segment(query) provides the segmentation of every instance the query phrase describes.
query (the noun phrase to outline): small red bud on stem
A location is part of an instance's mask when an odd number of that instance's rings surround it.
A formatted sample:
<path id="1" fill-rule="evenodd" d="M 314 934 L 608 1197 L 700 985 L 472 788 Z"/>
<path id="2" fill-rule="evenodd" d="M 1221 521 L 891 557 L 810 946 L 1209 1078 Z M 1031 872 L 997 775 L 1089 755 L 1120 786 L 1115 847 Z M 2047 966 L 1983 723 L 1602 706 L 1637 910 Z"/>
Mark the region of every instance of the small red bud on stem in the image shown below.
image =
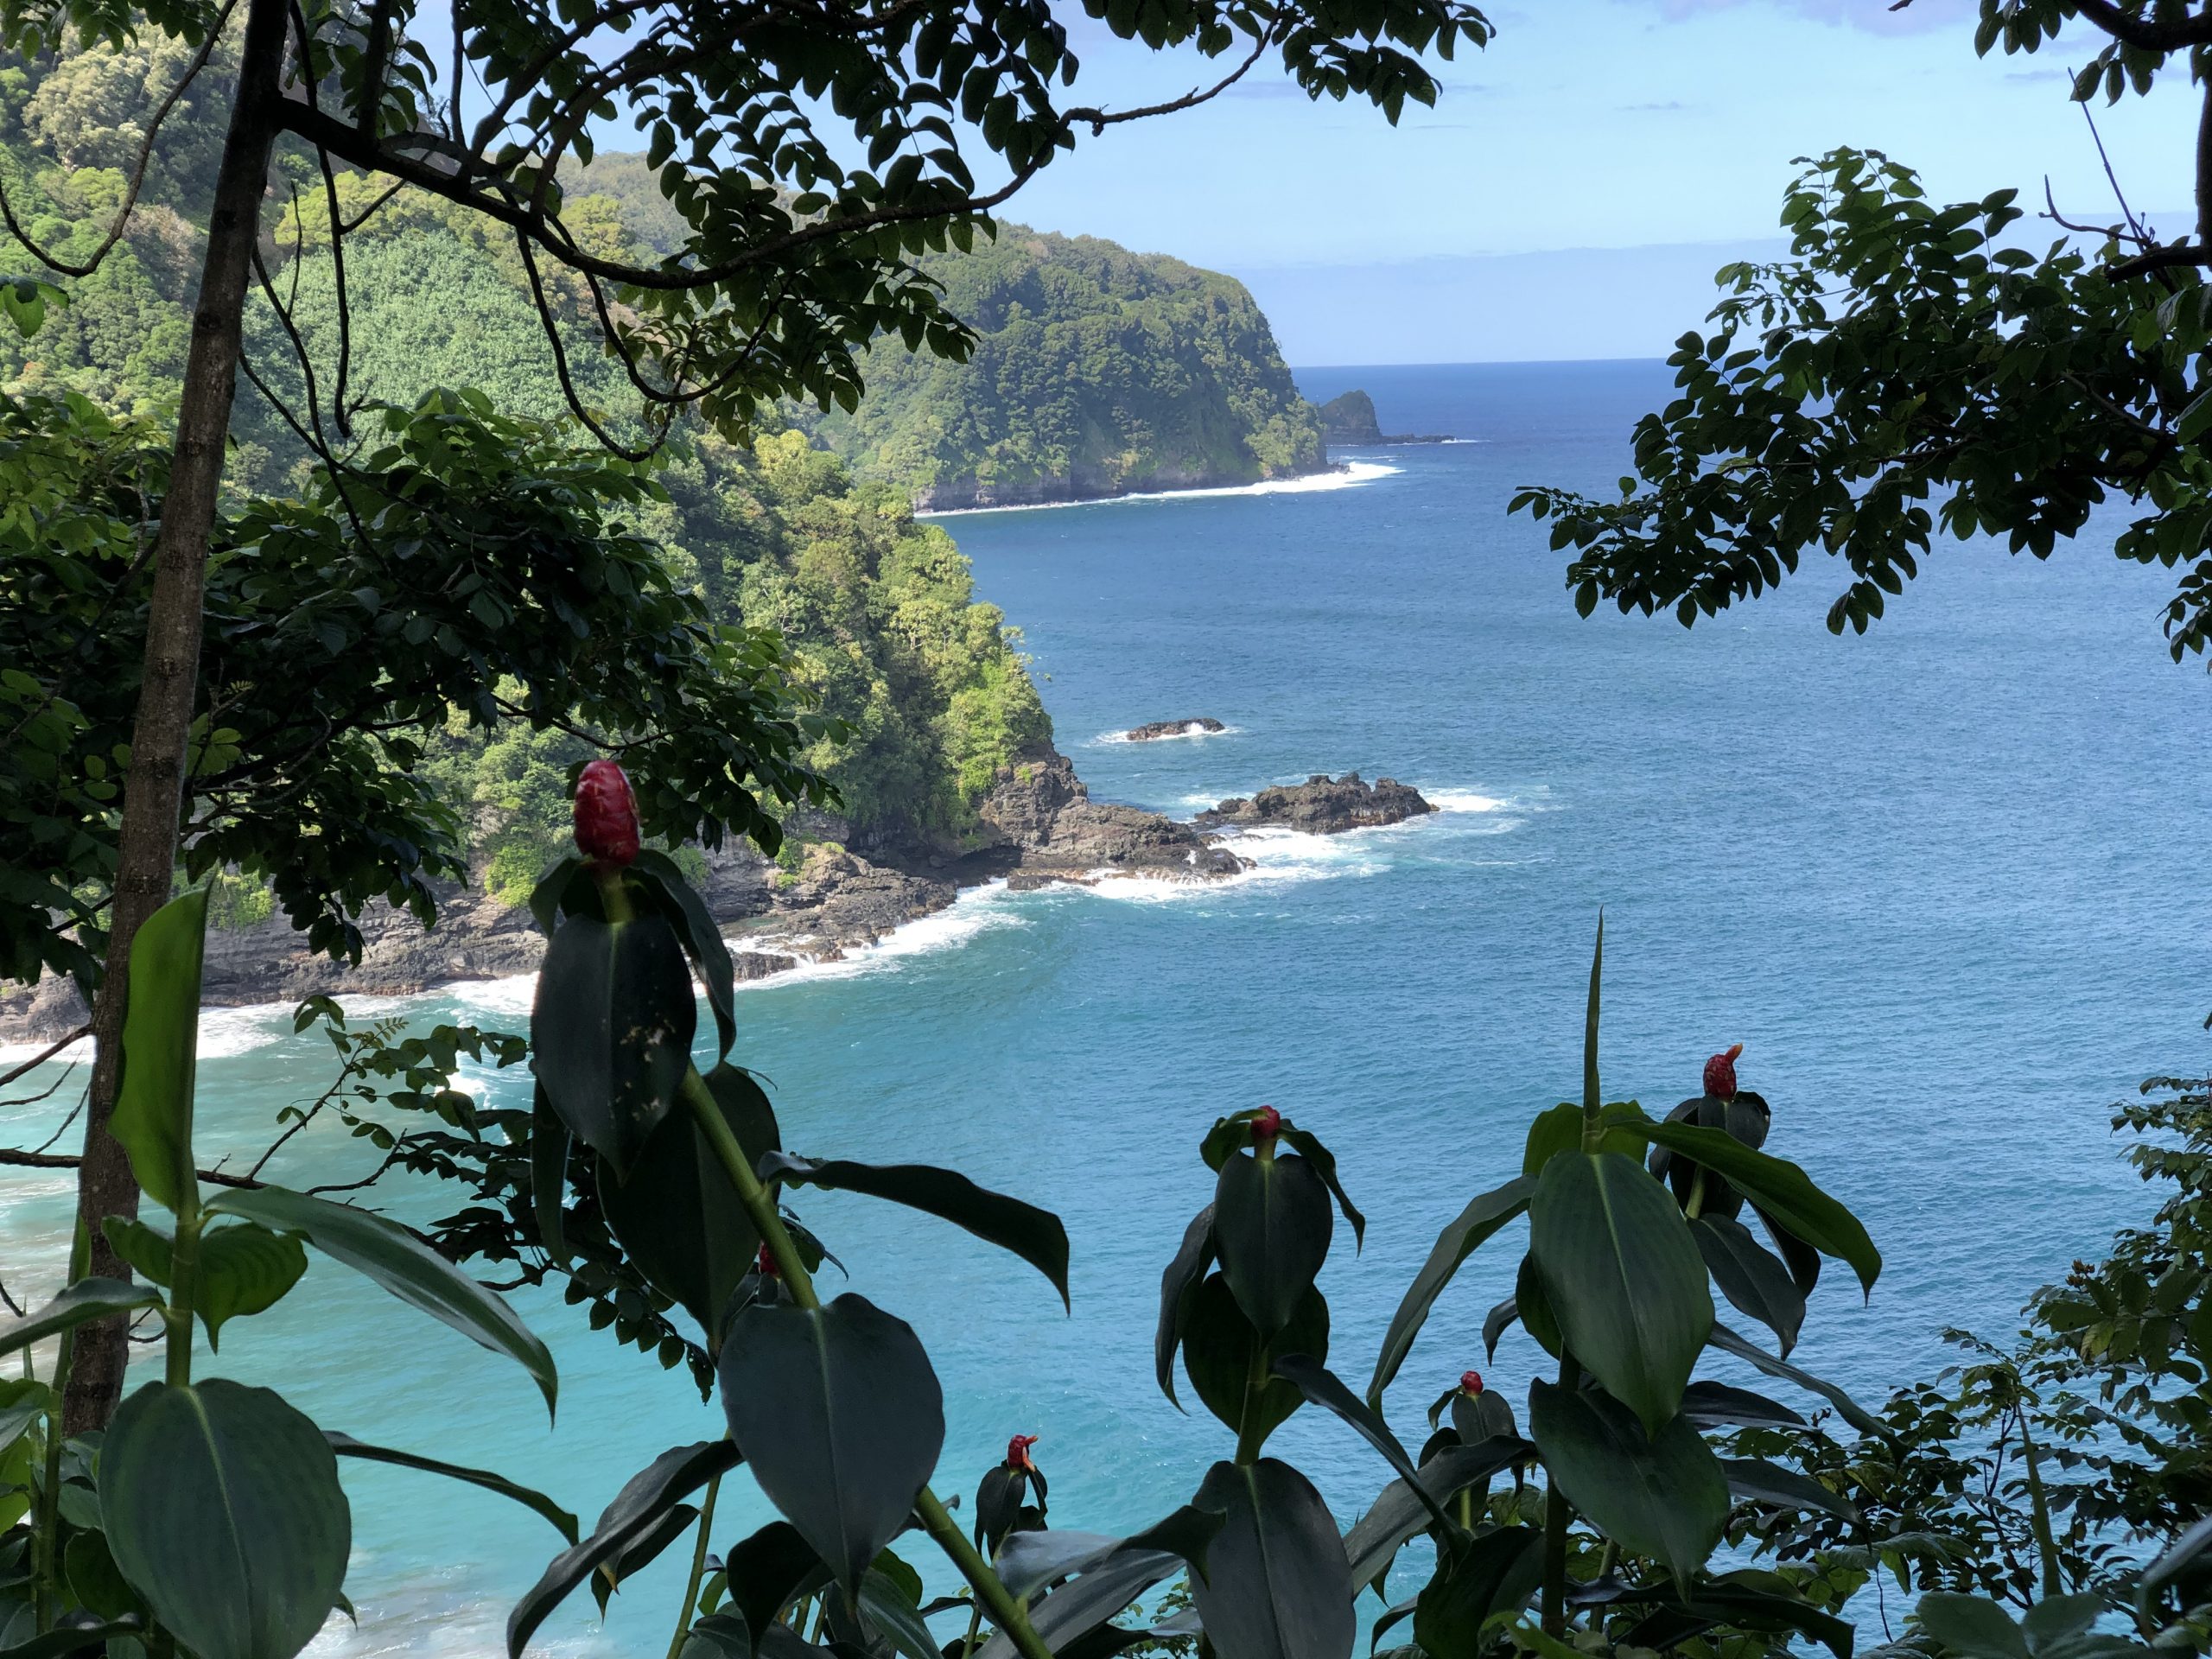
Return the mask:
<path id="1" fill-rule="evenodd" d="M 1029 1448 L 1038 1442 L 1039 1436 L 1017 1433 L 1012 1436 L 1008 1442 L 1005 1465 L 1008 1469 L 1035 1472 L 1035 1465 L 1030 1456 Z"/>
<path id="2" fill-rule="evenodd" d="M 1282 1122 L 1281 1114 L 1271 1105 L 1265 1105 L 1250 1122 L 1251 1136 L 1255 1144 L 1274 1140 L 1279 1134 Z"/>
<path id="3" fill-rule="evenodd" d="M 601 759 L 589 761 L 580 773 L 574 798 L 574 835 L 578 849 L 588 858 L 618 868 L 627 867 L 639 855 L 641 839 L 639 813 L 632 788 L 621 766 L 612 760 Z"/>
<path id="4" fill-rule="evenodd" d="M 764 1243 L 760 1247 L 756 1261 L 756 1273 L 764 1279 L 780 1280 L 780 1268 L 768 1245 Z"/>
<path id="5" fill-rule="evenodd" d="M 1743 1051 L 1743 1044 L 1732 1045 L 1725 1052 L 1713 1055 L 1706 1063 L 1703 1073 L 1703 1092 L 1710 1097 L 1724 1100 L 1733 1097 L 1738 1091 L 1734 1062 Z"/>
<path id="6" fill-rule="evenodd" d="M 1484 1390 L 1484 1382 L 1479 1372 L 1471 1370 L 1462 1373 L 1459 1385 L 1462 1391 L 1470 1395 L 1480 1395 Z"/>

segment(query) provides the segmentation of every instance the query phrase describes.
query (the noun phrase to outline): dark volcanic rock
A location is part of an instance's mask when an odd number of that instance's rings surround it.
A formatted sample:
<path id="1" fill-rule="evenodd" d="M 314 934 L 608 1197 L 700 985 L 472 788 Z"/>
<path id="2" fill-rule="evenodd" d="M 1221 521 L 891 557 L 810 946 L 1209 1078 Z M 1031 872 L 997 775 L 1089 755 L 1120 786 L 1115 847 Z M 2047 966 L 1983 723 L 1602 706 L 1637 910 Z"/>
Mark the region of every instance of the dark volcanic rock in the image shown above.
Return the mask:
<path id="1" fill-rule="evenodd" d="M 1370 785 L 1355 772 L 1332 780 L 1325 774 L 1313 774 L 1304 785 L 1264 788 L 1253 797 L 1230 798 L 1197 817 L 1199 825 L 1274 825 L 1323 834 L 1396 823 L 1439 810 L 1410 787 L 1387 778 Z"/>
<path id="2" fill-rule="evenodd" d="M 1354 389 L 1319 406 L 1326 441 L 1330 445 L 1374 445 L 1383 442 L 1374 405 L 1368 393 Z"/>
<path id="3" fill-rule="evenodd" d="M 1147 741 L 1162 739 L 1222 733 L 1227 729 L 1224 722 L 1209 716 L 1187 720 L 1152 721 L 1130 729 L 1124 734 L 1125 740 L 1130 741 Z"/>
<path id="4" fill-rule="evenodd" d="M 1187 825 L 1134 807 L 1092 802 L 1066 756 L 1050 751 L 1001 771 L 997 784 L 978 809 L 982 821 L 1018 855 L 1020 872 L 1049 879 L 1105 873 L 1201 880 L 1234 874 L 1249 867 L 1246 861 Z"/>

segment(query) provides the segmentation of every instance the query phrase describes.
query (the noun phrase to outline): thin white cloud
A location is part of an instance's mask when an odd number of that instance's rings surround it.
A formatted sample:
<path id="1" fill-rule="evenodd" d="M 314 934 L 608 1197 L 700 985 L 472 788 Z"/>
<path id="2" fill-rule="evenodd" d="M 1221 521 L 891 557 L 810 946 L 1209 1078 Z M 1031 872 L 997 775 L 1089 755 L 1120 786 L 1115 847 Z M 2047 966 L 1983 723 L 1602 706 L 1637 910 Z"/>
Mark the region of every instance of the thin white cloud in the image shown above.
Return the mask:
<path id="1" fill-rule="evenodd" d="M 1879 34 L 1925 33 L 1934 29 L 1966 25 L 1979 14 L 1977 0 L 1914 0 L 1902 8 L 1895 8 L 1892 0 L 1656 0 L 1661 15 L 1673 21 L 1757 3 L 1777 5 L 1783 10 L 1823 22 L 1841 24 Z"/>

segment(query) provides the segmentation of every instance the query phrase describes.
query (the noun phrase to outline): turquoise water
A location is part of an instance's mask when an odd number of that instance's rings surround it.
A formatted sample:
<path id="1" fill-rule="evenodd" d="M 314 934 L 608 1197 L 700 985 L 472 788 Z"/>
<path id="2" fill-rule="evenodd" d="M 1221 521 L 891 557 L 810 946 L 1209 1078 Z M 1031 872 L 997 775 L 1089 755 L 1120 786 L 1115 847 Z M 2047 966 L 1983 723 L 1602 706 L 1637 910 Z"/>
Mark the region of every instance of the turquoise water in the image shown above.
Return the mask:
<path id="1" fill-rule="evenodd" d="M 1179 1416 L 1153 1387 L 1149 1341 L 1160 1270 L 1209 1185 L 1194 1143 L 1219 1112 L 1270 1101 L 1329 1138 L 1371 1224 L 1363 1258 L 1342 1235 L 1328 1270 L 1337 1369 L 1363 1385 L 1384 1321 L 1443 1220 L 1516 1165 L 1526 1117 L 1579 1090 L 1582 982 L 1599 907 L 1608 918 L 1607 1091 L 1662 1108 L 1694 1090 L 1706 1054 L 1742 1040 L 1741 1076 L 1776 1106 L 1774 1142 L 1859 1210 L 1890 1262 L 1868 1306 L 1834 1273 L 1815 1300 L 1803 1358 L 1871 1395 L 1942 1364 L 1942 1325 L 2005 1332 L 2022 1295 L 2147 1207 L 2107 1131 L 2105 1107 L 2150 1072 L 2202 1065 L 2212 988 L 2194 912 L 2210 686 L 2164 657 L 2155 616 L 2168 579 L 2077 548 L 2045 564 L 1949 545 L 1870 637 L 1834 640 L 1819 620 L 1840 579 L 1816 567 L 1781 595 L 1686 632 L 1669 621 L 1575 617 L 1539 531 L 1503 512 L 1514 486 L 1544 480 L 1610 487 L 1633 416 L 1664 393 L 1656 365 L 1312 372 L 1309 396 L 1365 386 L 1389 429 L 1455 433 L 1473 442 L 1359 454 L 1379 474 L 1350 487 L 969 516 L 950 520 L 988 596 L 1022 626 L 1059 739 L 1097 794 L 1175 811 L 1322 769 L 1398 776 L 1448 805 L 1437 818 L 1339 838 L 1254 837 L 1255 874 L 1229 887 L 975 894 L 870 960 L 744 993 L 740 1057 L 772 1077 L 788 1140 L 801 1150 L 945 1162 L 1058 1210 L 1074 1238 L 1074 1316 L 1022 1265 L 899 1211 L 811 1197 L 804 1208 L 870 1296 L 918 1325 L 946 1383 L 950 1437 L 938 1486 L 966 1493 L 1014 1430 L 1039 1433 L 1058 1524 L 1109 1529 L 1147 1522 L 1180 1502 L 1230 1440 L 1211 1418 Z M 232 1325 L 213 1370 L 270 1382 L 334 1428 L 503 1469 L 589 1516 L 658 1450 L 717 1429 L 691 1389 L 544 1298 L 521 1303 L 561 1360 L 563 1403 L 553 1432 L 522 1374 L 326 1264 L 275 1314 Z M 352 1471 L 361 1632 L 331 1631 L 322 1647 L 347 1654 L 481 1652 L 557 1541 L 536 1518 L 485 1494 L 379 1468 Z M 279 1009 L 209 1017 L 204 1140 L 246 1147 L 330 1068 Z M 1463 1271 L 1392 1396 L 1402 1428 L 1479 1352 L 1478 1325 L 1518 1259 L 1509 1239 Z M 658 1655 L 672 1619 L 673 1559 L 621 1594 L 603 1631 L 573 1609 L 547 1628 L 552 1651 Z M 58 1269 L 67 1194 L 18 1170 L 0 1177 L 9 1286 L 19 1293 Z M 1350 1433 L 1308 1412 L 1276 1439 L 1350 1519 L 1386 1476 Z M 399 1012 L 523 1025 L 526 985 L 416 998 Z M 318 1129 L 284 1160 L 279 1179 L 329 1179 L 366 1167 L 366 1151 Z M 1138 747 L 1099 740 L 1138 721 L 1201 715 L 1229 721 L 1227 735 Z M 1535 1351 L 1516 1332 L 1485 1371 L 1522 1396 Z M 725 1498 L 718 1547 L 766 1517 L 741 1480 Z M 15 1143 L 44 1138 L 45 1105 L 15 1113 Z"/>

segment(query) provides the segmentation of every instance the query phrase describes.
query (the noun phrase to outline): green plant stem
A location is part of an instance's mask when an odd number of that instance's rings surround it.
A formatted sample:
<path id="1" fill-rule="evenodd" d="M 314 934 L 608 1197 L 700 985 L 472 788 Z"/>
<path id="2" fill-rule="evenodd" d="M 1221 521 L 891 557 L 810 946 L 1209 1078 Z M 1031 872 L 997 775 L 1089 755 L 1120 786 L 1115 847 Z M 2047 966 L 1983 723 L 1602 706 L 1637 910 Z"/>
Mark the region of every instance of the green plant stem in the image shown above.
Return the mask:
<path id="1" fill-rule="evenodd" d="M 38 1497 L 38 1512 L 35 1525 L 35 1616 L 37 1633 L 43 1634 L 53 1629 L 54 1590 L 57 1583 L 55 1555 L 59 1525 L 58 1503 L 64 1442 L 62 1402 L 71 1370 L 74 1332 L 65 1331 L 60 1337 L 52 1383 L 53 1402 L 48 1412 L 42 1484 Z"/>
<path id="2" fill-rule="evenodd" d="M 2040 1465 L 2040 1453 L 2028 1425 L 2027 1408 L 2024 1402 L 2018 1407 L 2026 1481 L 2031 1503 L 2031 1522 L 2043 1567 L 2044 1597 L 2050 1598 L 2065 1594 L 2063 1579 Z"/>
<path id="3" fill-rule="evenodd" d="M 1541 1602 L 1541 1628 L 1549 1636 L 1562 1639 L 1566 1632 L 1565 1596 L 1569 1509 L 1554 1474 L 1547 1470 Z M 1572 1389 L 1579 1382 L 1579 1370 L 1569 1350 L 1561 1344 L 1559 1387 Z"/>
<path id="4" fill-rule="evenodd" d="M 688 1068 L 679 1090 L 768 1250 L 789 1293 L 798 1307 L 811 1309 L 821 1306 L 810 1275 L 767 1187 L 760 1180 L 702 1077 L 694 1066 Z M 993 1569 L 956 1525 L 941 1501 L 925 1485 L 916 1498 L 915 1511 L 926 1530 L 969 1583 L 980 1601 L 1026 1659 L 1053 1659 L 1020 1605 Z M 608 921 L 620 925 L 634 914 L 619 871 L 599 865 L 593 870 Z"/>
<path id="5" fill-rule="evenodd" d="M 1682 1209 L 1687 1220 L 1694 1221 L 1700 1216 L 1706 1195 L 1707 1172 L 1701 1165 L 1695 1170 L 1690 1193 Z"/>
<path id="6" fill-rule="evenodd" d="M 706 1488 L 697 1523 L 697 1533 L 685 1592 L 680 1605 L 678 1620 L 667 1652 L 667 1659 L 678 1659 L 689 1633 L 702 1581 L 709 1540 L 721 1478 L 719 1473 L 711 1478 Z"/>
<path id="7" fill-rule="evenodd" d="M 1243 1465 L 1257 1462 L 1265 1440 L 1265 1430 L 1260 1427 L 1262 1416 L 1259 1402 L 1270 1377 L 1267 1345 L 1263 1342 L 1254 1350 L 1244 1385 L 1238 1440 L 1233 1460 Z"/>
<path id="8" fill-rule="evenodd" d="M 187 1386 L 191 1380 L 197 1255 L 200 1224 L 196 1199 L 187 1187 L 187 1197 L 180 1210 L 171 1256 L 170 1298 L 163 1316 L 167 1325 L 165 1382 L 171 1387 Z"/>

